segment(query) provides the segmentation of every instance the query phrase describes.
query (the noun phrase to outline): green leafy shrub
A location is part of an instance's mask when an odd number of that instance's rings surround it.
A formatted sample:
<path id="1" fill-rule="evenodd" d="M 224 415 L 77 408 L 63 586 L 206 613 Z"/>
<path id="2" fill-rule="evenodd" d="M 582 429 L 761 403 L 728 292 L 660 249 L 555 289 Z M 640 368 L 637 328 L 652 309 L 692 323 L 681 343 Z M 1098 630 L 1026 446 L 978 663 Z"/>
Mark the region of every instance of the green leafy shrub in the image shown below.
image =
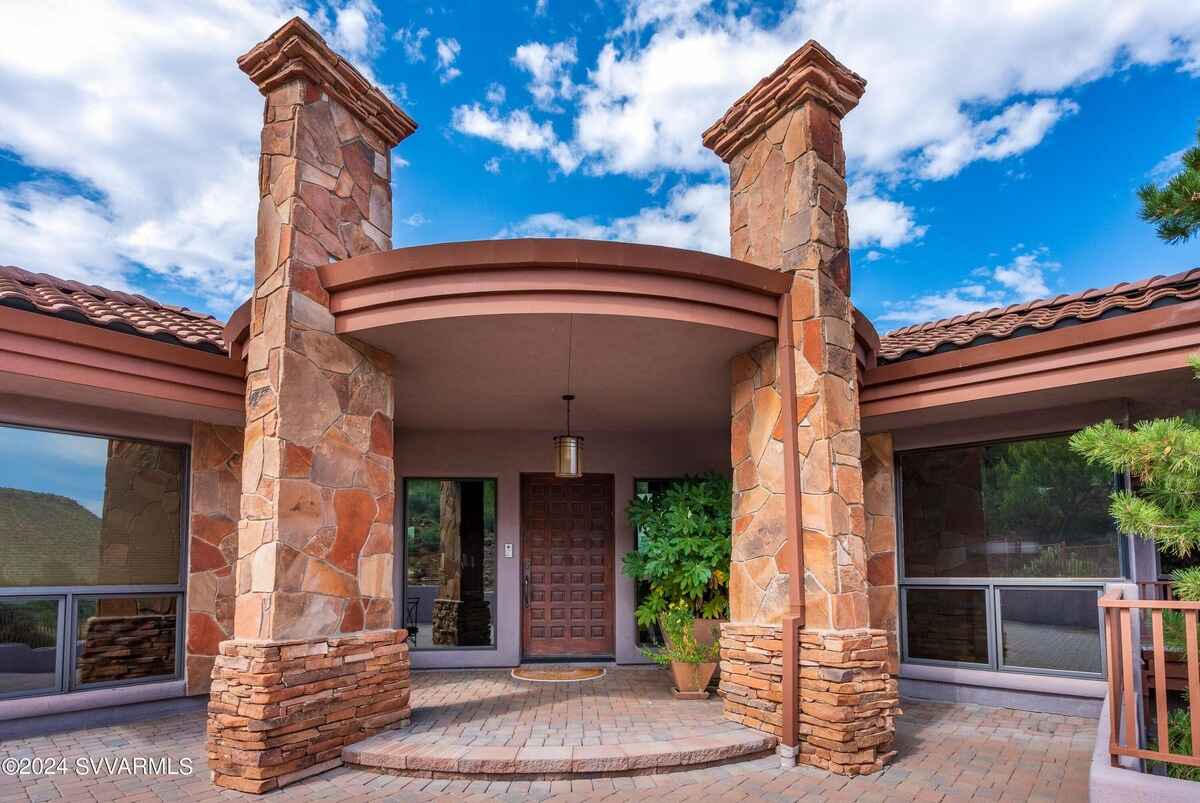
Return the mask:
<path id="1" fill-rule="evenodd" d="M 687 603 L 674 603 L 661 618 L 661 625 L 667 637 L 667 646 L 655 648 L 642 648 L 642 653 L 661 666 L 668 666 L 674 662 L 690 664 L 712 663 L 718 660 L 720 646 L 714 634 L 713 643 L 706 645 L 699 643 L 695 637 L 694 628 L 695 619 Z"/>
<path id="2" fill-rule="evenodd" d="M 676 603 L 682 603 L 690 614 L 704 618 L 725 618 L 728 613 L 728 570 L 731 554 L 731 482 L 725 475 L 711 473 L 696 477 L 688 477 L 653 495 L 632 499 L 626 511 L 628 520 L 639 536 L 639 549 L 624 555 L 623 570 L 629 578 L 649 583 L 649 592 L 635 611 L 638 625 L 650 626 Z"/>

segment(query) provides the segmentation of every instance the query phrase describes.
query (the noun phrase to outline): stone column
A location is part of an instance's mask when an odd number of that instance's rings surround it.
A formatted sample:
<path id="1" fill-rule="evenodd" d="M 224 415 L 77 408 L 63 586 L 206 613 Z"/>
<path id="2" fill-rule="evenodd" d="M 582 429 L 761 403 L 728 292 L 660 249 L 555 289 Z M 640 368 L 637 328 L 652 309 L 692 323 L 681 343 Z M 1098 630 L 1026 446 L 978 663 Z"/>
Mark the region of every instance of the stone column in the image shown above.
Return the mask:
<path id="1" fill-rule="evenodd" d="M 838 62 L 817 43 L 809 41 L 745 95 L 704 134 L 704 143 L 730 166 L 732 256 L 793 275 L 789 300 L 794 382 L 773 381 L 774 393 L 794 384 L 799 488 L 789 486 L 784 493 L 798 496 L 804 561 L 803 618 L 799 659 L 799 760 L 850 775 L 879 769 L 891 756 L 897 697 L 896 682 L 887 671 L 887 633 L 871 627 L 862 452 L 850 293 L 849 245 L 841 119 L 858 103 L 866 82 Z M 737 681 L 737 674 L 759 681 L 763 666 L 782 661 L 781 635 L 784 604 L 765 560 L 754 584 L 766 593 L 751 623 L 743 624 L 749 611 L 733 606 L 733 620 L 723 640 L 723 686 L 728 682 L 746 708 L 769 713 L 768 704 L 784 698 L 768 676 L 765 691 Z M 734 558 L 751 559 L 746 534 L 761 542 L 761 532 L 783 548 L 788 525 L 782 504 L 770 510 L 763 505 L 744 526 L 735 520 Z M 787 456 L 780 450 L 777 462 L 765 452 L 754 467 L 758 477 L 781 476 Z M 772 499 L 753 486 L 749 505 L 741 482 L 735 509 L 754 509 L 754 498 Z M 731 597 L 739 596 L 733 580 L 741 571 L 754 575 L 750 560 L 731 570 Z M 755 379 L 752 424 L 759 422 L 758 398 L 767 399 Z M 790 570 L 784 549 L 773 558 L 777 574 Z M 738 408 L 739 361 L 734 362 L 734 407 Z M 767 419 L 787 444 L 783 427 L 766 408 Z M 733 716 L 751 724 L 757 715 L 734 709 Z M 735 422 L 733 448 L 737 459 L 739 425 Z M 788 706 L 778 703 L 773 710 L 782 716 Z"/>
<path id="2" fill-rule="evenodd" d="M 302 21 L 293 19 L 237 61 L 266 97 L 259 176 L 260 191 L 251 328 L 247 347 L 247 398 L 233 639 L 222 643 L 215 664 L 209 711 L 209 760 L 217 784 L 251 792 L 265 792 L 341 763 L 342 746 L 409 719 L 406 632 L 394 629 L 392 586 L 394 481 L 392 356 L 335 333 L 328 295 L 319 282 L 318 265 L 391 247 L 390 149 L 415 129 L 415 124 Z"/>

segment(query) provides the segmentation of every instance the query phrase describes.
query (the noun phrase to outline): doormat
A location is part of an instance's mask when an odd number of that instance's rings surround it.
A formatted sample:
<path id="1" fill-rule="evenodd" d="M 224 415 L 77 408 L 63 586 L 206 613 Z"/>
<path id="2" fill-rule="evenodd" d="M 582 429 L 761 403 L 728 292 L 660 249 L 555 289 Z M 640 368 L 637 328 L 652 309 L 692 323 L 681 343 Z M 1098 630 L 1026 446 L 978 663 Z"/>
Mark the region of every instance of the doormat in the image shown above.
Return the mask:
<path id="1" fill-rule="evenodd" d="M 523 667 L 511 670 L 512 677 L 522 680 L 537 682 L 573 682 L 596 679 L 604 676 L 606 671 L 604 668 L 589 667 L 575 668 L 534 668 Z"/>

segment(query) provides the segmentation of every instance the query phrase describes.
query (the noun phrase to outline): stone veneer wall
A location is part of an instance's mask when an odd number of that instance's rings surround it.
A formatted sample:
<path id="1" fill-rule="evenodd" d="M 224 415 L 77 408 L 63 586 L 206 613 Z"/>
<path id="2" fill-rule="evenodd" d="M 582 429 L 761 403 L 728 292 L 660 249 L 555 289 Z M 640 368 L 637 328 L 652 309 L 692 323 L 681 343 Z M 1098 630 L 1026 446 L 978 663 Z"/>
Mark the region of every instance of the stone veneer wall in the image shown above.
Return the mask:
<path id="1" fill-rule="evenodd" d="M 870 627 L 887 632 L 889 657 L 887 666 L 890 673 L 897 673 L 899 669 L 898 636 L 897 540 L 894 453 L 891 433 L 881 433 L 862 437 L 862 461 L 864 484 L 864 504 L 866 515 L 866 530 L 867 572 Z"/>
<path id="2" fill-rule="evenodd" d="M 777 736 L 782 736 L 783 714 L 782 707 L 783 655 L 782 627 L 778 625 L 749 625 L 726 623 L 721 625 L 720 678 L 719 690 L 723 699 L 725 717 L 740 724 Z"/>
<path id="3" fill-rule="evenodd" d="M 734 358 L 731 364 L 732 423 L 731 428 L 731 463 L 733 467 L 733 526 L 729 590 L 732 621 L 739 624 L 778 624 L 788 605 L 788 560 L 786 552 L 784 457 L 782 402 L 778 384 L 775 341 L 770 341 Z"/>
<path id="4" fill-rule="evenodd" d="M 837 632 L 802 631 L 800 641 L 800 729 L 801 739 L 799 761 L 841 774 L 855 775 L 879 771 L 896 753 L 891 749 L 895 736 L 894 716 L 900 715 L 898 682 L 888 671 L 888 635 L 884 630 L 863 629 Z"/>
<path id="5" fill-rule="evenodd" d="M 238 551 L 238 521 L 240 516 L 241 461 L 244 437 L 242 428 L 195 422 L 192 431 L 189 540 L 189 571 L 187 585 L 186 689 L 188 695 L 203 694 L 209 691 L 213 666 L 221 642 L 233 635 L 235 592 L 235 569 Z"/>
<path id="6" fill-rule="evenodd" d="M 782 400 L 778 384 L 777 349 L 775 341 L 769 341 L 731 360 L 731 463 L 733 467 L 733 525 L 729 589 L 731 621 L 721 626 L 720 687 L 726 717 L 741 724 L 779 736 L 782 730 L 783 642 L 780 621 L 788 606 L 789 561 L 786 549 L 784 459 Z"/>
<path id="7" fill-rule="evenodd" d="M 341 764 L 342 747 L 385 729 L 408 724 L 410 716 L 409 697 L 410 676 L 406 630 L 383 630 L 340 637 L 264 642 L 240 639 L 224 642 L 216 662 L 208 720 L 208 758 L 219 785 L 246 792 L 264 793 Z"/>

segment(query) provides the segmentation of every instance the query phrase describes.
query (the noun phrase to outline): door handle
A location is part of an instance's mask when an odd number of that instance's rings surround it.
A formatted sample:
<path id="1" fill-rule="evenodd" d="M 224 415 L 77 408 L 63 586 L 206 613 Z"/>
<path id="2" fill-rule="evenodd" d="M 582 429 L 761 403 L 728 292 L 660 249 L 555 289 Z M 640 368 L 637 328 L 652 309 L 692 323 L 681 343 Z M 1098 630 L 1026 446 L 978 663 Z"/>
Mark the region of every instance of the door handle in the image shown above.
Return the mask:
<path id="1" fill-rule="evenodd" d="M 523 562 L 522 593 L 524 607 L 529 608 L 531 604 L 531 582 L 532 584 L 531 572 L 532 568 L 531 563 L 531 559 L 527 558 Z"/>

